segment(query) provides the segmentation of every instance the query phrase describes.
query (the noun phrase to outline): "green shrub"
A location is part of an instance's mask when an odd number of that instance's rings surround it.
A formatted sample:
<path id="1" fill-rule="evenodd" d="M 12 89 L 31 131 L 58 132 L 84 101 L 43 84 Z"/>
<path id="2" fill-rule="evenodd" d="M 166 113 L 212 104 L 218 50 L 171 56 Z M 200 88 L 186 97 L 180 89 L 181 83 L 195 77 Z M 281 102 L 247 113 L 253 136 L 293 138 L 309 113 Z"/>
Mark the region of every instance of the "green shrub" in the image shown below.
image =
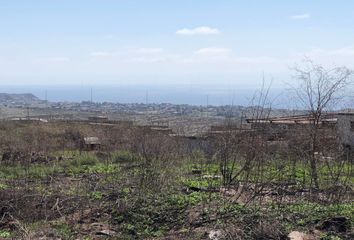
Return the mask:
<path id="1" fill-rule="evenodd" d="M 59 223 L 55 225 L 54 224 L 54 229 L 55 228 L 58 235 L 63 239 L 69 239 L 67 240 L 75 239 L 75 233 L 71 227 L 68 224 L 64 223 Z"/>
<path id="2" fill-rule="evenodd" d="M 83 154 L 78 156 L 77 156 L 68 163 L 72 166 L 78 167 L 79 166 L 91 166 L 96 165 L 99 161 L 97 157 L 93 155 L 89 154 Z"/>
<path id="3" fill-rule="evenodd" d="M 128 151 L 117 151 L 119 152 L 115 152 L 112 156 L 112 162 L 115 163 L 132 162 L 135 160 L 135 155 Z"/>
<path id="4" fill-rule="evenodd" d="M 89 198 L 93 199 L 94 200 L 101 200 L 103 197 L 103 193 L 99 191 L 94 191 L 88 194 Z"/>
<path id="5" fill-rule="evenodd" d="M 11 236 L 11 232 L 10 232 L 6 230 L 0 230 L 0 238 L 10 238 Z"/>

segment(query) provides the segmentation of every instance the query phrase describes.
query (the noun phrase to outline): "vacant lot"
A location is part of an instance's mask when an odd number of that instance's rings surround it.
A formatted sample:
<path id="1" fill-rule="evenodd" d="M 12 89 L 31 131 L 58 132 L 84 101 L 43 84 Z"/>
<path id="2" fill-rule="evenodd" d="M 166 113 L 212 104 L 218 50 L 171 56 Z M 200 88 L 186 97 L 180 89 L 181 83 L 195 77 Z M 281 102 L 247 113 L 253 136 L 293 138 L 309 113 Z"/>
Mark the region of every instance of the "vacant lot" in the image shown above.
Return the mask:
<path id="1" fill-rule="evenodd" d="M 21 124 L 17 123 L 4 123 L 0 126 L 2 159 L 0 166 L 0 239 L 225 239 L 286 239 L 289 233 L 296 230 L 309 234 L 314 239 L 352 239 L 354 218 L 353 189 L 354 178 L 351 161 L 322 162 L 318 167 L 320 188 L 313 188 L 308 162 L 300 159 L 295 160 L 284 154 L 269 154 L 258 147 L 251 151 L 246 151 L 242 148 L 227 153 L 212 139 L 192 146 L 186 141 L 142 128 L 118 126 L 93 126 L 82 123 Z M 86 136 L 98 136 L 103 142 L 98 150 L 86 152 L 80 139 Z M 255 145 L 249 144 L 246 149 L 253 149 Z M 245 144 L 240 142 L 234 146 Z M 217 143 L 223 142 L 218 138 Z"/>

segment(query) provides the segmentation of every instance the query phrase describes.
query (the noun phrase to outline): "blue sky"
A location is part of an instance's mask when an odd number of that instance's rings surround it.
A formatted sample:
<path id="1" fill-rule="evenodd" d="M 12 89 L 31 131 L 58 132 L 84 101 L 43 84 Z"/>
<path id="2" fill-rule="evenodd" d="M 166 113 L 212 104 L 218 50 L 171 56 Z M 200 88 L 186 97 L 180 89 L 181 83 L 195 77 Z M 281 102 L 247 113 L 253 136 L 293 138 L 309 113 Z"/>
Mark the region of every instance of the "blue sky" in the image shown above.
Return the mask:
<path id="1" fill-rule="evenodd" d="M 263 72 L 279 86 L 291 76 L 289 68 L 306 56 L 321 64 L 354 66 L 354 1 L 306 0 L 289 1 L 261 0 L 246 1 L 230 0 L 149 0 L 35 0 L 31 1 L 19 0 L 1 0 L 0 5 L 0 84 L 175 84 L 220 84 L 242 86 L 253 86 L 259 84 Z"/>

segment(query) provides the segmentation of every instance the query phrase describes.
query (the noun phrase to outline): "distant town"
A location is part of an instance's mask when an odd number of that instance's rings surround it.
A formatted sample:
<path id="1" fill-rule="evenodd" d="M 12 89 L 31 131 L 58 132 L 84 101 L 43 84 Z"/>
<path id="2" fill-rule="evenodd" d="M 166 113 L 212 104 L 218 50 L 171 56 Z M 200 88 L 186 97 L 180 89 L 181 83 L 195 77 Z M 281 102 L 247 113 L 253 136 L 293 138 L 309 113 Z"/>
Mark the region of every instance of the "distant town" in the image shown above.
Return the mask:
<path id="1" fill-rule="evenodd" d="M 244 106 L 234 105 L 217 106 L 207 105 L 201 106 L 184 104 L 158 103 L 129 103 L 95 102 L 88 101 L 76 102 L 52 102 L 41 99 L 30 93 L 18 94 L 0 93 L 0 119 L 13 120 L 23 118 L 27 118 L 67 120 L 85 120 L 91 117 L 100 116 L 104 116 L 112 120 L 127 120 L 132 121 L 139 125 L 148 125 L 154 122 L 160 121 L 170 125 L 173 130 L 188 135 L 194 135 L 208 130 L 213 125 L 223 124 L 225 120 L 233 121 L 237 122 L 250 117 L 250 113 L 254 106 Z M 289 115 L 290 111 L 283 109 L 272 109 L 272 116 L 278 116 Z"/>

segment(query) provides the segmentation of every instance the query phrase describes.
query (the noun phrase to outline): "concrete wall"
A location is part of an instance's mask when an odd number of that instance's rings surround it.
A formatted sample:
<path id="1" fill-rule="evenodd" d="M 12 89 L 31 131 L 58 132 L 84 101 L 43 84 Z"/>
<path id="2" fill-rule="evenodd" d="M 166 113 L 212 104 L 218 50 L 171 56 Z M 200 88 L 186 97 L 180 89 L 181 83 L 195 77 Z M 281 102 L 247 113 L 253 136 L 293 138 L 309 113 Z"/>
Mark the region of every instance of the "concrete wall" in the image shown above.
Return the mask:
<path id="1" fill-rule="evenodd" d="M 343 113 L 345 114 L 339 114 L 337 120 L 336 131 L 337 129 L 338 138 L 340 143 L 347 146 L 352 146 L 350 147 L 354 148 L 354 129 L 351 128 L 351 123 L 352 121 L 354 125 L 354 114 L 347 114 Z"/>

